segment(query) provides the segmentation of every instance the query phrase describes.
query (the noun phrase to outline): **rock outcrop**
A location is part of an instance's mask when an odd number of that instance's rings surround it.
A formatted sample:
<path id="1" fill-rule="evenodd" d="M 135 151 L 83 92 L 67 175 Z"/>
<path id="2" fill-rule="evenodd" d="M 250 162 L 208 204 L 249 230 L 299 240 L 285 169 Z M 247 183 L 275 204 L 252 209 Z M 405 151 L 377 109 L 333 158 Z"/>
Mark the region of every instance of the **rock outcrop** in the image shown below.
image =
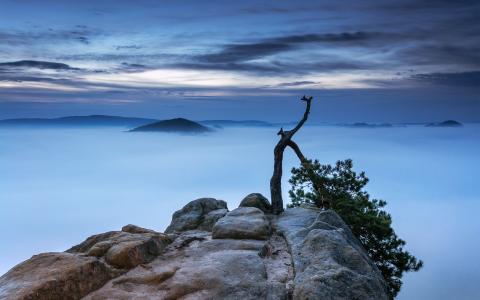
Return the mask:
<path id="1" fill-rule="evenodd" d="M 227 205 L 225 201 L 212 198 L 200 198 L 190 202 L 181 209 L 177 211 L 173 214 L 172 221 L 165 231 L 167 233 L 173 233 L 196 229 L 212 231 L 211 230 L 216 221 L 222 217 L 228 212 Z"/>
<path id="2" fill-rule="evenodd" d="M 192 201 L 174 214 L 170 225 L 164 234 L 132 225 L 125 226 L 122 230 L 96 235 L 62 253 L 47 253 L 38 255 L 18 265 L 0 278 L 0 299 L 246 299 L 389 299 L 385 283 L 380 273 L 349 229 L 337 214 L 332 211 L 322 211 L 311 208 L 298 208 L 288 209 L 279 216 L 269 215 L 269 201 L 251 193 L 242 206 L 228 213 L 226 202 L 210 198 L 203 198 Z"/>
<path id="3" fill-rule="evenodd" d="M 387 299 L 385 282 L 379 270 L 369 258 L 361 245 L 341 218 L 333 210 L 323 211 L 318 211 L 314 209 L 297 207 L 285 211 L 281 217 L 276 220 L 277 231 L 285 237 L 290 248 L 295 271 L 293 299 Z"/>
<path id="4" fill-rule="evenodd" d="M 171 243 L 171 239 L 167 235 L 132 225 L 127 225 L 120 231 L 114 231 L 92 236 L 80 244 L 73 247 L 65 252 L 57 253 L 45 253 L 34 256 L 30 259 L 16 266 L 0 278 L 0 299 L 79 299 L 102 286 L 111 279 L 116 277 L 141 264 L 148 263 L 160 254 L 167 245 Z"/>
<path id="5" fill-rule="evenodd" d="M 116 232 L 110 232 L 90 237 L 82 243 L 66 251 L 70 253 L 77 253 L 104 259 L 106 263 L 116 268 L 123 269 L 130 269 L 140 264 L 148 262 L 152 260 L 162 252 L 165 247 L 170 242 L 170 238 L 163 234 L 157 233 L 151 230 L 145 229 L 132 225 L 122 227 L 122 231 Z"/>
<path id="6" fill-rule="evenodd" d="M 105 263 L 93 257 L 83 256 L 67 253 L 44 253 L 34 256 L 30 259 L 16 266 L 0 278 L 0 299 L 79 299 L 83 296 L 101 287 L 109 280 L 121 274 L 120 271 L 110 267 Z"/>
<path id="7" fill-rule="evenodd" d="M 240 207 L 228 213 L 214 225 L 212 235 L 213 238 L 248 239 L 265 240 L 268 238 L 270 231 L 270 224 L 264 213 L 260 209 L 253 207 Z"/>
<path id="8" fill-rule="evenodd" d="M 254 193 L 247 195 L 241 202 L 239 206 L 240 207 L 255 207 L 261 210 L 265 213 L 270 213 L 272 212 L 272 208 L 267 198 L 265 198 L 262 194 L 258 193 Z"/>

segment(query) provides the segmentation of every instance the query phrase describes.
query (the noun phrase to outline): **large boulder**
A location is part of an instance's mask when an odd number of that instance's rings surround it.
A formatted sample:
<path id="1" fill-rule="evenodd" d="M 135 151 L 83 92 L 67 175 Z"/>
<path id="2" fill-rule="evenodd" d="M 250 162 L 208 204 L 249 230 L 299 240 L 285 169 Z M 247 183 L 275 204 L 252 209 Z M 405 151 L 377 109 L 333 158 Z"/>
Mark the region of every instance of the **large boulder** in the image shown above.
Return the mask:
<path id="1" fill-rule="evenodd" d="M 379 270 L 370 259 L 358 240 L 354 236 L 348 227 L 334 211 L 318 211 L 301 207 L 286 210 L 276 221 L 275 225 L 279 233 L 285 237 L 290 248 L 295 271 L 293 299 L 389 299 L 385 282 Z"/>
<path id="2" fill-rule="evenodd" d="M 32 257 L 32 258 L 16 266 L 0 278 L 0 299 L 10 300 L 17 299 L 80 299 L 88 293 L 101 287 L 109 280 L 121 274 L 119 271 L 112 268 L 105 263 L 93 257 L 81 256 L 69 253 L 43 253 Z"/>
<path id="3" fill-rule="evenodd" d="M 120 231 L 113 231 L 89 237 L 83 242 L 71 248 L 65 252 L 55 253 L 45 253 L 35 256 L 18 265 L 0 278 L 0 299 L 79 299 L 102 286 L 109 280 L 116 277 L 141 264 L 148 263 L 161 254 L 166 246 L 172 242 L 167 235 L 133 225 L 127 225 Z"/>
<path id="4" fill-rule="evenodd" d="M 181 209 L 177 211 L 173 214 L 171 223 L 164 232 L 169 233 L 178 233 L 184 231 L 197 229 L 202 230 L 211 231 L 213 226 L 217 220 L 224 216 L 228 212 L 227 205 L 225 201 L 212 198 L 201 198 L 190 202 Z"/>
<path id="5" fill-rule="evenodd" d="M 249 239 L 266 240 L 271 231 L 270 225 L 268 220 L 264 214 L 260 209 L 252 207 L 240 207 L 230 212 L 224 217 L 217 221 L 213 228 L 212 235 L 214 239 Z"/>
<path id="6" fill-rule="evenodd" d="M 90 256 L 100 257 L 104 258 L 107 263 L 119 269 L 130 269 L 140 264 L 148 262 L 152 260 L 161 253 L 166 246 L 172 241 L 167 235 L 132 225 L 128 225 L 123 227 L 122 231 L 115 231 L 89 237 L 86 241 L 67 250 L 67 252 L 74 253 L 81 253 Z"/>
<path id="7" fill-rule="evenodd" d="M 272 207 L 267 198 L 265 198 L 262 194 L 258 193 L 252 193 L 248 195 L 241 201 L 239 207 L 255 207 L 261 210 L 265 213 L 271 213 L 272 209 Z"/>

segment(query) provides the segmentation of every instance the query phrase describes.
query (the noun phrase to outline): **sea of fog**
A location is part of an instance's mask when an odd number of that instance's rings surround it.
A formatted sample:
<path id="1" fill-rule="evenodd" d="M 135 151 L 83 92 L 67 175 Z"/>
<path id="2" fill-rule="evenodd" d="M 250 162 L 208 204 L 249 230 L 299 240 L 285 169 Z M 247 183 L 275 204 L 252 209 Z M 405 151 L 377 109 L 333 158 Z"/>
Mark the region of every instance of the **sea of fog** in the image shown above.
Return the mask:
<path id="1" fill-rule="evenodd" d="M 5 129 L 0 129 L 0 274 L 36 253 L 50 251 L 62 251 L 94 234 L 118 229 L 129 223 L 162 231 L 170 222 L 172 213 L 191 200 L 202 197 L 213 197 L 226 200 L 230 209 L 235 208 L 244 196 L 252 192 L 260 192 L 267 196 L 273 161 L 273 148 L 277 140 L 277 128 L 226 128 L 211 134 L 197 136 L 154 133 L 129 133 L 117 128 L 59 129 Z M 387 210 L 392 214 L 397 234 L 408 242 L 407 249 L 425 261 L 425 266 L 420 272 L 407 274 L 404 278 L 404 286 L 398 299 L 479 299 L 480 263 L 478 256 L 480 245 L 480 183 L 478 173 L 480 162 L 480 124 L 468 124 L 461 128 L 427 128 L 419 126 L 384 128 L 352 128 L 328 126 L 305 126 L 295 138 L 305 155 L 325 163 L 332 163 L 339 159 L 353 158 L 356 171 L 365 170 L 370 180 L 368 190 L 374 197 L 388 200 Z M 285 156 L 284 193 L 287 200 L 289 169 L 299 163 L 290 150 Z"/>

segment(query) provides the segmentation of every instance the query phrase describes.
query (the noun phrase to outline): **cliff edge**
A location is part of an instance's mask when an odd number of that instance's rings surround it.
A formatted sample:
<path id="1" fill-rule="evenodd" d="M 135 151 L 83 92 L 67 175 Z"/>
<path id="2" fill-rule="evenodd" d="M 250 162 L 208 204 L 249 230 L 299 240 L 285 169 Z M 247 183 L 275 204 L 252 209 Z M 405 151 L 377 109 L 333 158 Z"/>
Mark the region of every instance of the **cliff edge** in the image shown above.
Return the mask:
<path id="1" fill-rule="evenodd" d="M 124 226 L 121 231 L 113 231 L 93 236 L 64 252 L 39 254 L 13 268 L 0 278 L 0 299 L 237 299 L 389 299 L 385 282 L 381 274 L 343 220 L 333 210 L 324 211 L 309 207 L 300 207 L 288 209 L 280 215 L 272 215 L 270 203 L 261 194 L 250 194 L 241 202 L 240 207 L 228 212 L 226 201 L 209 198 L 203 198 L 192 201 L 174 214 L 170 226 L 162 233 L 132 225 Z"/>

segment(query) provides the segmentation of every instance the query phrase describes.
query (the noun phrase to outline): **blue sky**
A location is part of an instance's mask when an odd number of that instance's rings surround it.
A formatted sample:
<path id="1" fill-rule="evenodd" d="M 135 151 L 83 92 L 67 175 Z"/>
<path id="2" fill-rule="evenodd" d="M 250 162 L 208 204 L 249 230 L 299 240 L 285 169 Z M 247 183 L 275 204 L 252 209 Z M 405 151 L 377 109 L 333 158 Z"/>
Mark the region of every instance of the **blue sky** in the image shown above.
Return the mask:
<path id="1" fill-rule="evenodd" d="M 161 1 L 19 1 L 0 0 L 0 118 L 19 117 L 47 117 L 101 113 L 162 118 L 181 116 L 196 119 L 262 119 L 274 121 L 288 121 L 296 118 L 297 98 L 305 93 L 316 96 L 320 101 L 313 112 L 313 119 L 318 122 L 382 121 L 401 122 L 429 121 L 453 118 L 463 121 L 480 121 L 480 4 L 475 1 Z"/>

